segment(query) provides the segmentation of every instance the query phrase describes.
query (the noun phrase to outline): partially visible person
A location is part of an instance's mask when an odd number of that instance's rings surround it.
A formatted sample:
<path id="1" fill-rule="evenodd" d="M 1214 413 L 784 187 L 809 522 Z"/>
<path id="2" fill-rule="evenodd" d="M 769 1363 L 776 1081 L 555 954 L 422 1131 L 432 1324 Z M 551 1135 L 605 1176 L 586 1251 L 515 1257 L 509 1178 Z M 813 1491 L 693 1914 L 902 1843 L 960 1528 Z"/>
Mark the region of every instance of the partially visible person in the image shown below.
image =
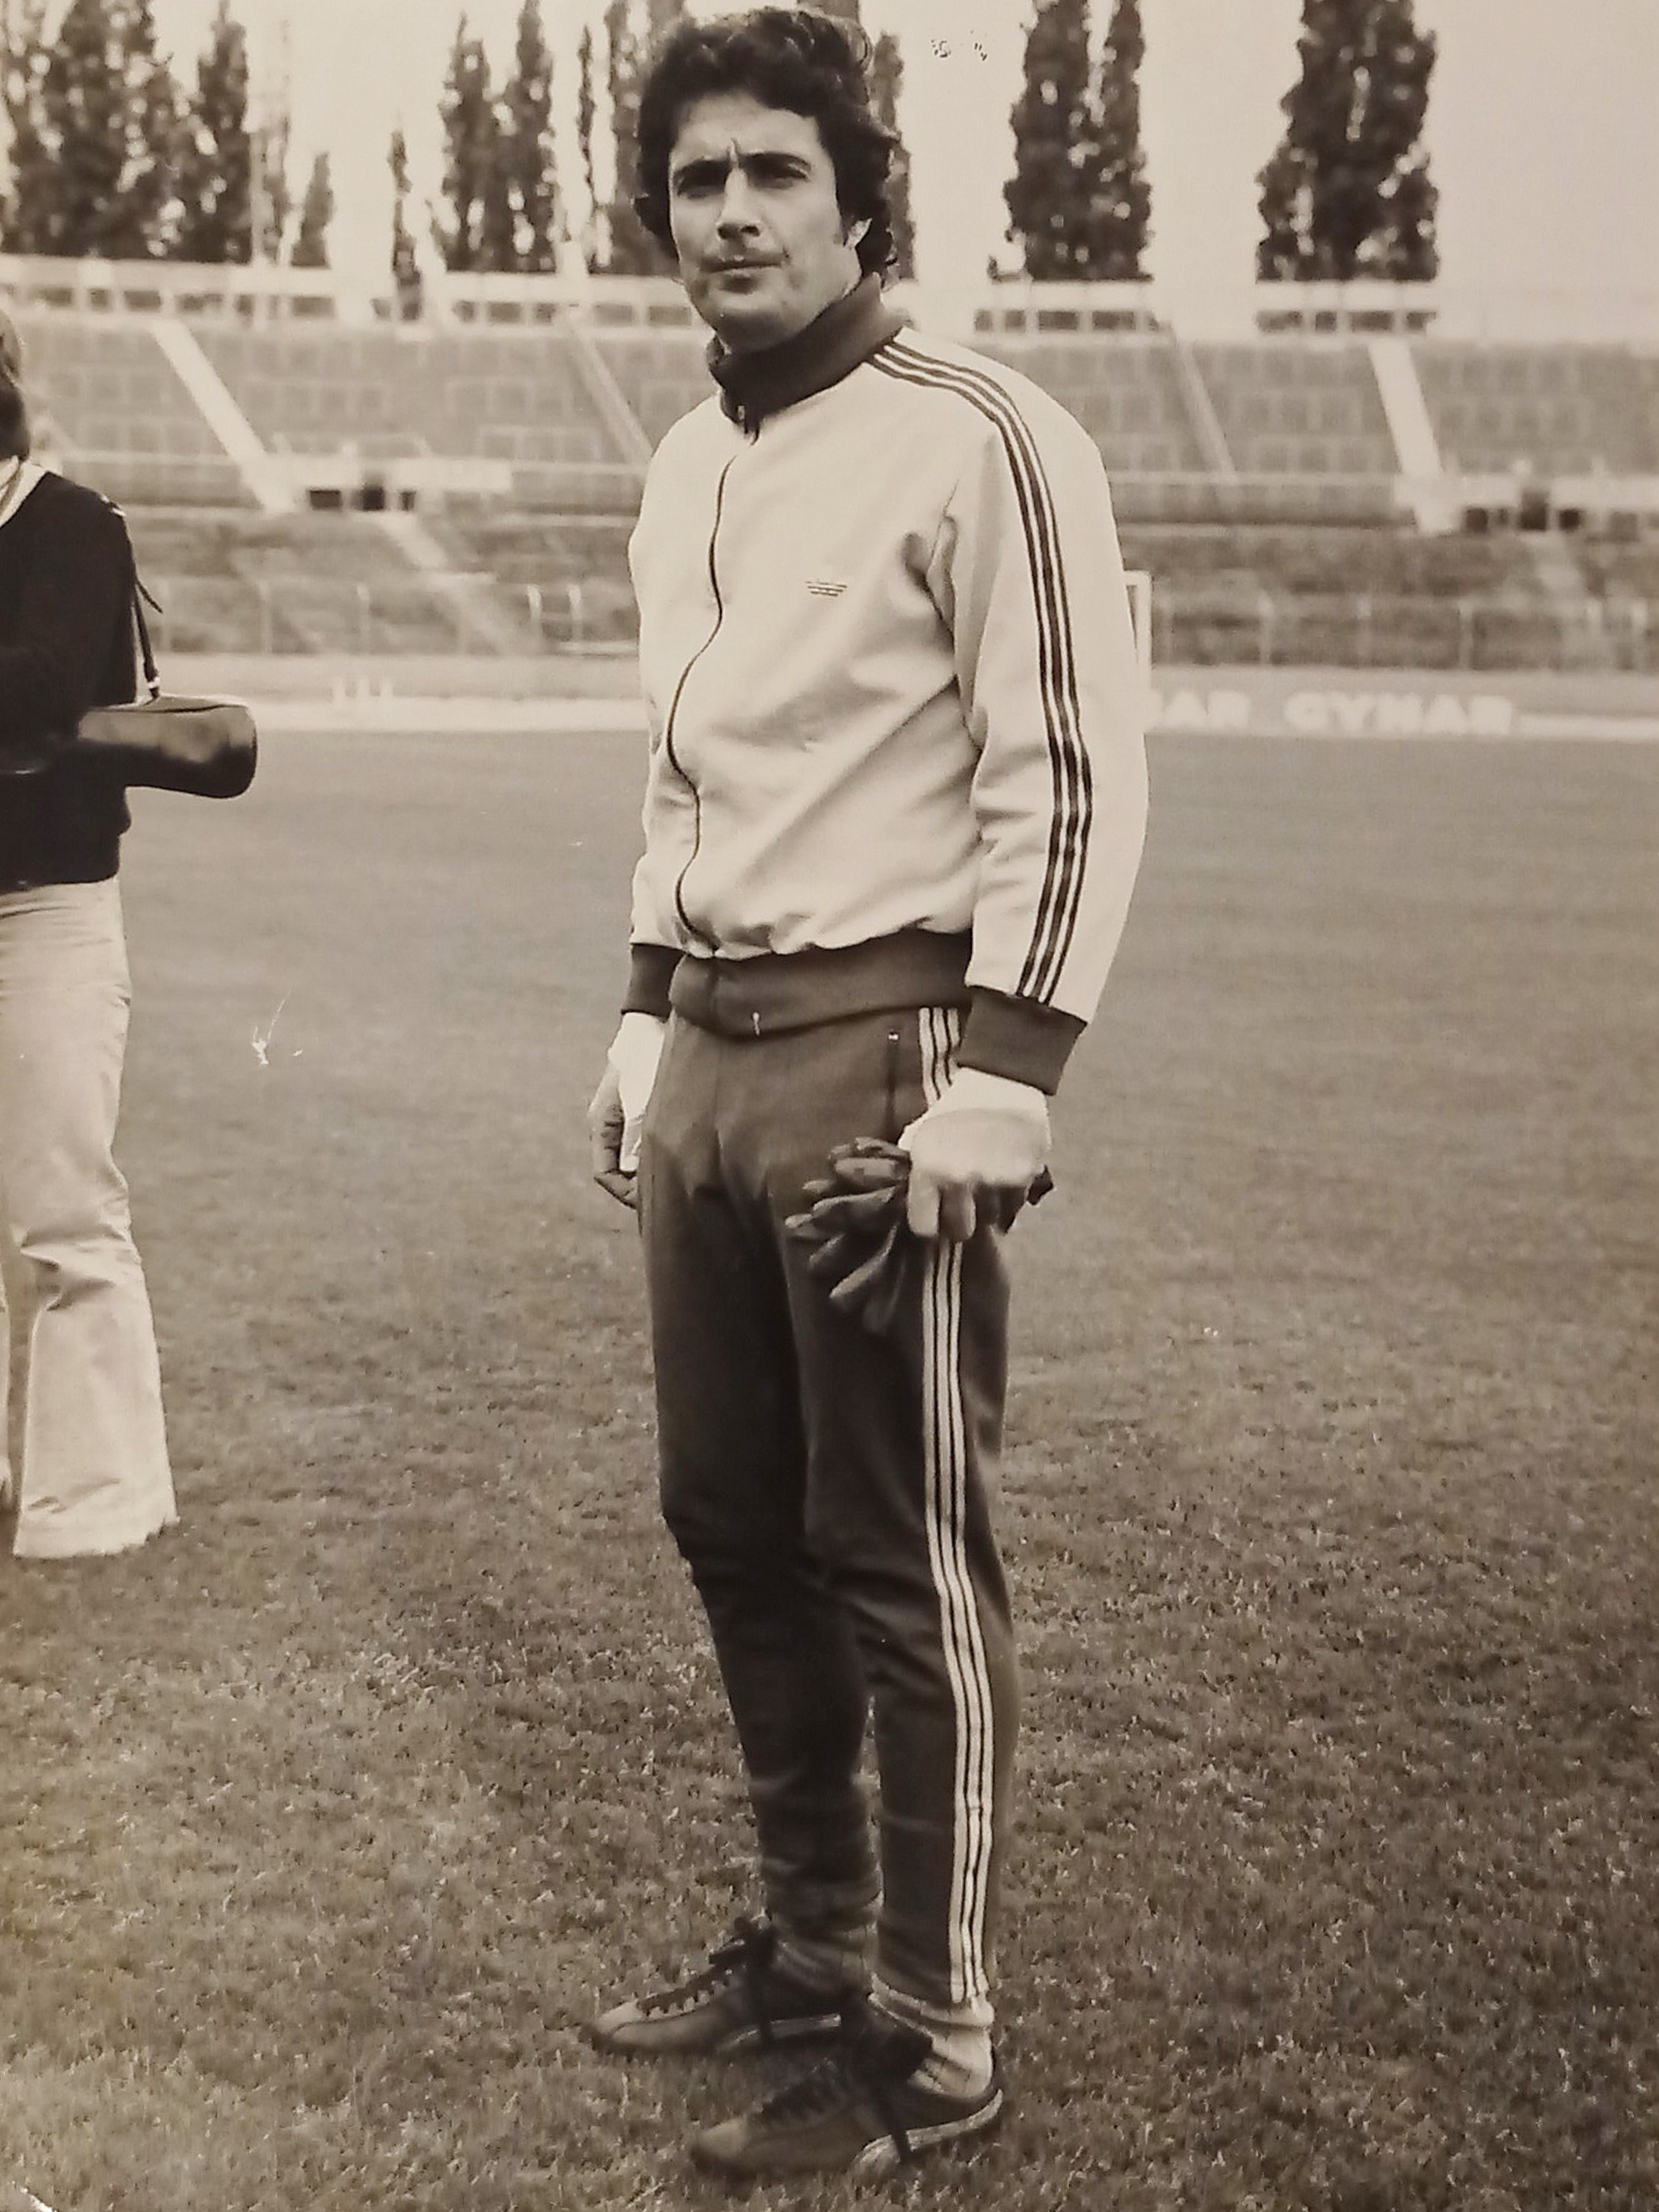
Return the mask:
<path id="1" fill-rule="evenodd" d="M 8 1405 L 12 1328 L 0 1329 L 0 1510 L 15 1510 L 15 1553 L 40 1559 L 122 1552 L 177 1521 L 150 1302 L 131 1229 L 127 1186 L 113 1158 L 131 986 L 118 881 L 120 842 L 130 821 L 123 785 L 104 766 L 76 757 L 73 733 L 88 708 L 131 701 L 137 690 L 134 555 L 122 514 L 101 496 L 33 462 L 20 337 L 0 312 L 0 1263 L 22 1337 L 21 1420 Z"/>

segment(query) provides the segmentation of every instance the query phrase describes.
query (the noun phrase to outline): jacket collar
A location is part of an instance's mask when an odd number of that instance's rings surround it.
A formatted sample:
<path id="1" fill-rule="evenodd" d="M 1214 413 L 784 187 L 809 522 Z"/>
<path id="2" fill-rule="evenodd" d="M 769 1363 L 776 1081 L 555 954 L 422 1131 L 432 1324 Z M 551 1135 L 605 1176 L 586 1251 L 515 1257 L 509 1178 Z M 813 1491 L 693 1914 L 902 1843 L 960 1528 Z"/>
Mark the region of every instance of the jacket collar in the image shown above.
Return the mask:
<path id="1" fill-rule="evenodd" d="M 749 353 L 733 353 L 716 337 L 708 349 L 708 367 L 720 387 L 722 410 L 752 436 L 769 416 L 832 386 L 842 380 L 906 325 L 907 318 L 885 300 L 878 276 L 871 273 L 799 332 L 772 347 Z"/>
<path id="2" fill-rule="evenodd" d="M 0 471 L 0 527 L 10 520 L 47 473 L 42 466 L 30 460 L 25 459 L 17 463 L 14 471 Z"/>

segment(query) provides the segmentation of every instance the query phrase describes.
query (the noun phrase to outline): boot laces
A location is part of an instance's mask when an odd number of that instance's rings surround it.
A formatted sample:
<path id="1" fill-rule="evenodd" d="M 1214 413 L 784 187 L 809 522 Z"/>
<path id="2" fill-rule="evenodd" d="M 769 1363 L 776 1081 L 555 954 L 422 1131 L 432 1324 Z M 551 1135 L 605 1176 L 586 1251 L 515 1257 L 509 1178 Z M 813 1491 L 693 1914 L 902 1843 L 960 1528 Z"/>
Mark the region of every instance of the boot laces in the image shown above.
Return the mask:
<path id="1" fill-rule="evenodd" d="M 686 1979 L 647 1996 L 640 2002 L 640 2011 L 647 2015 L 676 2013 L 705 1995 L 715 1994 L 740 1975 L 753 1986 L 770 1960 L 775 1943 L 775 1931 L 744 1916 L 738 1918 L 732 1940 L 710 1953 L 707 1965 Z"/>

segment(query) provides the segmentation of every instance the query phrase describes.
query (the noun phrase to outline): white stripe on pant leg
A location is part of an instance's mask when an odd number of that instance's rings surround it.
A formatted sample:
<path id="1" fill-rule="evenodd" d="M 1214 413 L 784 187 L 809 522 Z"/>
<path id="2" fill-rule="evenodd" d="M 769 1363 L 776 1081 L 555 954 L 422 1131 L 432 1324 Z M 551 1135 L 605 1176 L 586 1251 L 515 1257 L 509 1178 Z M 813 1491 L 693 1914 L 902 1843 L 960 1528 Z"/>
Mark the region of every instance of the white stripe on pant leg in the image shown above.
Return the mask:
<path id="1" fill-rule="evenodd" d="M 940 1603 L 942 1630 L 956 1702 L 957 1726 L 953 1778 L 953 1873 L 950 1928 L 953 2001 L 975 2002 L 984 1997 L 982 1948 L 985 1805 L 983 1779 L 989 1720 L 988 1692 L 976 1647 L 976 1621 L 962 1550 L 962 1472 L 959 1402 L 954 1376 L 960 1292 L 960 1257 L 955 1248 L 943 1246 L 934 1254 L 928 1279 L 932 1329 L 927 1352 L 934 1417 L 928 1455 L 930 1553 Z"/>
<path id="2" fill-rule="evenodd" d="M 939 1601 L 942 1650 L 951 1688 L 956 1722 L 952 1787 L 952 1875 L 947 1925 L 951 2001 L 959 2004 L 968 1999 L 972 1969 L 971 1855 L 969 1778 L 974 1770 L 973 1740 L 982 1725 L 982 1710 L 968 1673 L 959 1580 L 951 1571 L 950 1532 L 945 1524 L 951 1486 L 953 1377 L 950 1368 L 951 1247 L 939 1239 L 930 1252 L 923 1295 L 924 1445 L 927 1483 L 926 1527 L 931 1572 Z M 948 1013 L 926 1008 L 921 1012 L 923 1094 L 931 1105 L 948 1080 L 954 1039 Z"/>
<path id="3" fill-rule="evenodd" d="M 953 1998 L 957 2002 L 988 2001 L 984 1959 L 985 1884 L 989 1845 L 992 1705 L 976 1610 L 964 1551 L 965 1439 L 959 1376 L 962 1261 L 959 1245 L 943 1242 L 936 1245 L 929 1271 L 927 1313 L 931 1329 L 925 1348 L 932 1424 L 928 1448 L 930 1556 L 940 1603 L 944 1647 L 957 1706 L 957 1725 L 953 1783 L 953 1881 L 950 1925 Z M 927 1014 L 932 1049 L 923 1080 L 931 1103 L 952 1073 L 963 1026 L 959 1014 L 940 1008 Z"/>
<path id="4" fill-rule="evenodd" d="M 930 1256 L 923 1298 L 924 1436 L 928 1489 L 927 1522 L 930 1566 L 939 1602 L 942 1644 L 957 1722 L 952 1803 L 953 1850 L 949 1937 L 952 2002 L 988 2005 L 988 1981 L 984 1953 L 992 1824 L 993 1714 L 991 1688 L 966 1552 L 966 1432 L 959 1373 L 962 1279 L 962 1247 L 941 1238 Z M 931 1104 L 948 1081 L 961 1031 L 961 1017 L 950 1010 L 924 1009 L 921 1013 L 924 1093 Z"/>
<path id="5" fill-rule="evenodd" d="M 953 1796 L 953 1887 L 950 1926 L 954 1999 L 981 2005 L 989 2002 L 984 1941 L 990 1840 L 993 1711 L 982 1640 L 965 1552 L 966 1443 L 960 1384 L 961 1247 L 943 1242 L 936 1247 L 929 1274 L 927 1312 L 932 1331 L 926 1349 L 933 1422 L 928 1454 L 931 1554 L 940 1603 L 945 1654 L 957 1700 L 958 1723 Z M 960 1018 L 941 1010 L 932 1016 L 934 1056 L 929 1090 L 948 1079 L 960 1035 Z"/>
<path id="6" fill-rule="evenodd" d="M 993 1759 L 994 1714 L 989 1675 L 966 1550 L 967 1445 L 960 1380 L 963 1248 L 953 1244 L 946 1255 L 945 1310 L 946 1338 L 939 1371 L 945 1395 L 947 1455 L 940 1471 L 939 1522 L 948 1541 L 943 1554 L 957 1600 L 963 1671 L 970 1692 L 971 1724 L 960 1753 L 958 1792 L 965 1828 L 962 1923 L 964 1968 L 963 1998 L 980 2005 L 988 2002 L 988 1978 L 985 1958 L 985 1936 L 993 1819 Z"/>

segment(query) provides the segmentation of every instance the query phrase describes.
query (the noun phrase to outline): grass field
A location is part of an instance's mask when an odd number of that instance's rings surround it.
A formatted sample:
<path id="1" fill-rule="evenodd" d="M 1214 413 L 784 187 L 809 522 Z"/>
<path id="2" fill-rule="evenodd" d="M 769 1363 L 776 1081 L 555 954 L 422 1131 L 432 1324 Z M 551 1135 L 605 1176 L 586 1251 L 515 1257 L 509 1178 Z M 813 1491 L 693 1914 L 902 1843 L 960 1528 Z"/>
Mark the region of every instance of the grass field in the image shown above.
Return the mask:
<path id="1" fill-rule="evenodd" d="M 1034 2212 L 1554 2212 L 1659 2201 L 1659 748 L 1160 743 L 1152 842 L 1120 968 L 1060 1101 L 1057 1195 L 1018 1229 L 1017 1382 L 1003 1509 L 1026 1655 L 1023 1821 L 1004 1942 L 1004 2033 L 1017 2109 L 975 2165 L 925 2166 L 890 2199 Z M 638 1257 L 629 1218 L 586 1183 L 582 1115 L 618 996 L 639 766 L 627 739 L 273 739 L 254 793 L 229 808 L 147 796 L 125 869 L 137 994 L 124 1147 L 163 1343 L 183 1526 L 126 1559 L 0 1570 L 0 2212 L 26 2187 L 56 2212 L 601 2212 L 716 2202 L 683 2172 L 682 2137 L 763 2086 L 750 2067 L 629 2069 L 592 2054 L 579 2034 L 595 1995 L 701 1947 L 750 1895 L 741 1791 L 687 1582 L 656 1522 Z M 777 2199 L 822 2209 L 844 2192 L 814 2185 Z"/>

